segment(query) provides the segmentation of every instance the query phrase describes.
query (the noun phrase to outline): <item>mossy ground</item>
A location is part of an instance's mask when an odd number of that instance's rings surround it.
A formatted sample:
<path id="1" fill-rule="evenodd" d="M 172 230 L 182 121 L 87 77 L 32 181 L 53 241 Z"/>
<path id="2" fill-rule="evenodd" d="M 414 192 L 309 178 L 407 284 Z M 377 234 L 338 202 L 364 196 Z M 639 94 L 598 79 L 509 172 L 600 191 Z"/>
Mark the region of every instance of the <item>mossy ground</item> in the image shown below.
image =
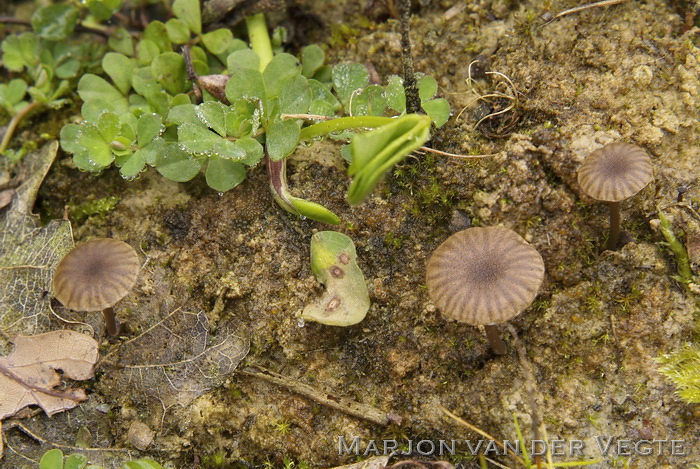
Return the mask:
<path id="1" fill-rule="evenodd" d="M 686 21 L 691 6 L 652 0 L 589 10 L 543 25 L 540 15 L 576 6 L 577 1 L 482 1 L 471 2 L 433 1 L 411 19 L 416 70 L 433 75 L 456 110 L 474 101 L 465 82 L 469 63 L 482 53 L 488 70 L 506 74 L 517 88 L 517 106 L 487 129 L 503 138 L 488 138 L 472 128 L 485 111 L 474 105 L 434 134 L 433 147 L 450 152 L 497 154 L 485 159 L 466 162 L 430 156 L 406 160 L 365 204 L 352 209 L 343 201 L 348 182 L 337 147 L 329 142 L 303 149 L 291 159 L 289 177 L 295 195 L 323 203 L 344 220 L 338 229 L 354 239 L 373 305 L 362 324 L 344 329 L 299 322 L 297 315 L 320 291 L 308 265 L 311 233 L 329 227 L 290 216 L 275 205 L 268 190 L 264 167 L 254 169 L 244 184 L 221 196 L 207 189 L 201 177 L 188 184 L 170 183 L 151 173 L 129 183 L 110 170 L 98 176 L 79 173 L 64 154 L 55 165 L 40 193 L 41 210 L 59 217 L 65 204 L 81 205 L 115 195 L 120 201 L 111 211 L 85 215 L 73 228 L 77 241 L 93 236 L 114 236 L 141 248 L 146 260 L 140 286 L 116 311 L 134 335 L 173 311 L 206 312 L 211 326 L 232 328 L 251 341 L 250 353 L 241 366 L 260 365 L 305 383 L 403 417 L 401 425 L 378 426 L 325 407 L 258 378 L 236 373 L 186 408 L 166 408 L 135 379 L 127 386 L 118 377 L 123 371 L 105 364 L 89 387 L 90 400 L 78 409 L 48 419 L 40 415 L 23 423 L 46 440 L 72 446 L 80 428 L 90 429 L 93 447 L 126 448 L 130 451 L 89 452 L 93 461 L 107 463 L 145 454 L 178 467 L 209 467 L 302 461 L 316 467 L 352 462 L 356 456 L 338 455 L 338 438 L 370 440 L 475 439 L 480 438 L 442 415 L 441 405 L 499 439 L 514 439 L 513 412 L 528 436 L 532 413 L 522 371 L 514 351 L 503 357 L 492 356 L 481 330 L 444 319 L 430 303 L 424 283 L 424 268 L 431 251 L 453 231 L 471 225 L 504 225 L 517 231 L 539 250 L 546 262 L 547 278 L 534 305 L 513 321 L 535 367 L 536 402 L 551 438 L 586 441 L 586 457 L 602 457 L 593 438 L 686 440 L 687 456 L 655 455 L 628 457 L 611 455 L 597 467 L 686 467 L 699 462 L 700 410 L 676 399 L 673 388 L 656 370 L 655 358 L 696 338 L 697 302 L 673 279 L 675 264 L 652 223 L 660 207 L 672 218 L 677 235 L 698 236 L 700 142 L 698 128 L 700 98 L 698 29 Z M 639 144 L 652 155 L 656 180 L 623 207 L 624 227 L 631 241 L 618 251 L 600 254 L 607 226 L 607 208 L 580 193 L 575 170 L 590 151 L 616 139 Z M 329 61 L 370 61 L 382 77 L 400 72 L 399 26 L 379 9 L 363 17 L 364 4 L 303 3 L 324 28 L 297 34 L 333 43 Z M 14 468 L 28 464 L 17 453 L 33 457 L 48 449 L 16 429 L 6 432 L 5 464 Z M 135 451 L 128 435 L 135 422 L 144 422 L 156 435 L 146 452 Z M 482 74 L 478 85 L 484 94 L 497 83 Z M 116 345 L 104 342 L 105 354 Z M 678 204 L 679 188 L 687 188 Z"/>

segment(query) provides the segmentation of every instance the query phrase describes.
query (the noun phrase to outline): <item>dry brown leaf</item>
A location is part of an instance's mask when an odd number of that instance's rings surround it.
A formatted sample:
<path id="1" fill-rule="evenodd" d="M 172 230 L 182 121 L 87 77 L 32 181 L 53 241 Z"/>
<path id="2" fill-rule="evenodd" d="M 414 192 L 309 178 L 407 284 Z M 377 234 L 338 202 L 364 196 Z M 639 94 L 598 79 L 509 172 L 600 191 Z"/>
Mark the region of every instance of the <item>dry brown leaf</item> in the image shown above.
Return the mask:
<path id="1" fill-rule="evenodd" d="M 98 343 L 87 335 L 68 330 L 60 330 L 33 336 L 18 336 L 14 338 L 15 349 L 11 354 L 0 358 L 0 420 L 13 415 L 23 408 L 30 405 L 38 405 L 49 415 L 77 406 L 79 402 L 88 399 L 83 389 L 68 388 L 63 390 L 53 389 L 61 383 L 61 376 L 55 371 L 60 369 L 65 376 L 77 380 L 84 380 L 93 377 L 93 369 L 98 357 Z"/>

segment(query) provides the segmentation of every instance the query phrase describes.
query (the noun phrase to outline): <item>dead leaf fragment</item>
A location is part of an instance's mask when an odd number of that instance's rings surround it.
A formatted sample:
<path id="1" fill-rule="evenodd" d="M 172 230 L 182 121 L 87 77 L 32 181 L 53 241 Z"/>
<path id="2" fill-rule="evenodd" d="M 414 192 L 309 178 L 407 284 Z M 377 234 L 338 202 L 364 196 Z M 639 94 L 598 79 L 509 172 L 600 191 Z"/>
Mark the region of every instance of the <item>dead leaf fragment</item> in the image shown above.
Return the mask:
<path id="1" fill-rule="evenodd" d="M 61 383 L 61 377 L 56 370 L 62 370 L 65 376 L 77 380 L 84 380 L 93 377 L 93 369 L 98 357 L 98 343 L 87 335 L 68 330 L 60 330 L 33 336 L 18 336 L 14 338 L 15 349 L 11 354 L 0 358 L 0 420 L 13 415 L 23 408 L 30 405 L 38 405 L 49 415 L 77 406 L 79 402 L 87 399 L 84 390 L 70 388 L 62 390 L 53 389 Z"/>

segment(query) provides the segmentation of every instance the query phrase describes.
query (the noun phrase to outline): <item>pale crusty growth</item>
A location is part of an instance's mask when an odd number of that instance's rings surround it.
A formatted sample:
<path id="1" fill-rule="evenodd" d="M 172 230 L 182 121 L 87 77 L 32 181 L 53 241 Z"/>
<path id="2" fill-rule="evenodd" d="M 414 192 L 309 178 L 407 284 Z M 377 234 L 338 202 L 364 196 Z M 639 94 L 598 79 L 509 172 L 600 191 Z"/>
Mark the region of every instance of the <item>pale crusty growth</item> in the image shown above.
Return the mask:
<path id="1" fill-rule="evenodd" d="M 653 174 L 651 160 L 644 150 L 635 145 L 617 142 L 607 145 L 591 153 L 585 160 L 578 172 L 578 181 L 580 186 L 585 193 L 596 200 L 611 202 L 619 202 L 636 194 L 652 180 Z"/>
<path id="2" fill-rule="evenodd" d="M 78 311 L 100 311 L 113 306 L 123 298 L 132 288 L 136 282 L 140 266 L 139 258 L 133 248 L 125 242 L 108 238 L 97 238 L 89 241 L 75 248 L 61 260 L 54 275 L 53 282 L 54 295 L 65 307 Z"/>
<path id="3" fill-rule="evenodd" d="M 534 300 L 544 275 L 544 264 L 541 255 L 521 237 L 510 229 L 498 226 L 469 228 L 451 236 L 433 252 L 427 266 L 427 284 L 430 297 L 444 315 L 471 325 L 489 325 L 502 323 L 517 315 Z"/>

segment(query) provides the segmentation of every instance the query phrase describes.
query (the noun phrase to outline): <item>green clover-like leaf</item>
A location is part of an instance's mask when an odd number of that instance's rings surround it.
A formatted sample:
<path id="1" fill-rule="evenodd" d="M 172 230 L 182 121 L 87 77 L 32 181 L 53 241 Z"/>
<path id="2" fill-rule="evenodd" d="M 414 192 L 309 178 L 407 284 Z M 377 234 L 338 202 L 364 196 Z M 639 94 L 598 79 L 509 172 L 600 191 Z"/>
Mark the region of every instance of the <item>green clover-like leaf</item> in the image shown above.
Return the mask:
<path id="1" fill-rule="evenodd" d="M 332 72 L 332 79 L 334 87 L 339 98 L 344 107 L 348 109 L 350 100 L 353 94 L 365 88 L 369 82 L 369 73 L 364 65 L 358 64 L 340 64 L 333 67 Z"/>
<path id="2" fill-rule="evenodd" d="M 402 115 L 406 110 L 406 101 L 405 90 L 403 86 L 403 79 L 396 75 L 392 75 L 389 79 L 389 81 L 385 89 L 385 95 L 388 107 Z"/>
<path id="3" fill-rule="evenodd" d="M 108 42 L 109 47 L 116 52 L 131 57 L 134 55 L 134 45 L 130 33 L 124 28 L 118 28 L 109 35 Z"/>
<path id="4" fill-rule="evenodd" d="M 158 114 L 153 113 L 151 114 L 145 114 L 139 117 L 136 128 L 138 140 L 138 144 L 140 147 L 144 147 L 149 143 L 161 135 L 164 129 L 161 116 Z"/>
<path id="5" fill-rule="evenodd" d="M 133 73 L 136 67 L 133 60 L 122 54 L 109 52 L 103 57 L 102 66 L 104 70 L 111 79 L 119 91 L 125 95 L 131 90 L 131 82 Z"/>
<path id="6" fill-rule="evenodd" d="M 265 86 L 262 75 L 259 71 L 250 69 L 239 69 L 234 71 L 226 85 L 225 91 L 226 97 L 231 104 L 242 98 L 248 100 L 257 100 L 264 103 L 266 95 Z"/>
<path id="7" fill-rule="evenodd" d="M 201 13 L 199 0 L 175 0 L 172 5 L 173 12 L 176 17 L 186 22 L 190 30 L 196 35 L 200 35 L 202 31 L 201 18 Z"/>
<path id="8" fill-rule="evenodd" d="M 238 50 L 230 54 L 227 58 L 227 66 L 229 74 L 233 74 L 240 69 L 250 69 L 258 71 L 260 66 L 260 59 L 257 53 L 256 53 L 251 49 L 244 49 Z"/>
<path id="9" fill-rule="evenodd" d="M 431 119 L 437 128 L 441 127 L 449 119 L 451 111 L 449 103 L 443 98 L 436 98 L 421 103 L 421 106 Z"/>
<path id="10" fill-rule="evenodd" d="M 186 151 L 181 148 L 177 143 L 171 142 L 161 145 L 157 154 L 155 164 L 157 171 L 166 178 L 176 182 L 186 182 L 194 178 L 200 171 L 204 163 L 204 158 L 194 158 Z"/>
<path id="11" fill-rule="evenodd" d="M 312 90 L 306 78 L 300 74 L 285 81 L 279 96 L 279 100 L 278 104 L 280 113 L 291 114 L 300 114 L 307 113 L 312 99 Z"/>
<path id="12" fill-rule="evenodd" d="M 287 80 L 301 74 L 301 66 L 296 58 L 292 55 L 286 53 L 282 53 L 274 56 L 268 64 L 263 72 L 263 77 L 268 100 L 279 96 Z"/>
<path id="13" fill-rule="evenodd" d="M 283 159 L 293 153 L 300 141 L 300 127 L 294 120 L 279 120 L 272 123 L 268 128 L 266 134 L 266 147 L 271 160 L 276 161 Z"/>
<path id="14" fill-rule="evenodd" d="M 226 115 L 228 112 L 228 107 L 219 101 L 210 101 L 197 106 L 195 111 L 201 122 L 213 130 L 218 134 L 223 137 L 227 136 L 226 121 Z"/>
<path id="15" fill-rule="evenodd" d="M 190 38 L 190 31 L 186 22 L 180 19 L 176 18 L 170 18 L 165 24 L 168 36 L 168 37 L 173 44 L 184 44 L 188 42 Z"/>
<path id="16" fill-rule="evenodd" d="M 172 52 L 172 45 L 167 33 L 167 29 L 164 23 L 155 19 L 154 21 L 149 22 L 144 31 L 143 40 L 149 40 L 153 42 L 158 46 L 160 53 Z"/>
<path id="17" fill-rule="evenodd" d="M 206 169 L 205 176 L 207 184 L 213 189 L 219 192 L 225 192 L 235 187 L 245 180 L 246 174 L 245 167 L 241 163 L 227 159 L 214 156 L 210 158 Z"/>
<path id="18" fill-rule="evenodd" d="M 34 13 L 31 20 L 34 31 L 42 38 L 51 41 L 62 41 L 69 37 L 73 32 L 77 24 L 79 16 L 79 11 L 75 6 L 71 5 L 54 4 L 38 8 Z"/>
<path id="19" fill-rule="evenodd" d="M 169 93 L 173 95 L 184 92 L 187 81 L 184 56 L 174 52 L 166 52 L 155 58 L 151 66 L 152 72 L 155 77 L 164 89 Z"/>
<path id="20" fill-rule="evenodd" d="M 319 46 L 313 44 L 304 48 L 301 55 L 302 65 L 302 74 L 308 78 L 313 77 L 316 72 L 322 67 L 325 60 L 325 54 Z"/>

